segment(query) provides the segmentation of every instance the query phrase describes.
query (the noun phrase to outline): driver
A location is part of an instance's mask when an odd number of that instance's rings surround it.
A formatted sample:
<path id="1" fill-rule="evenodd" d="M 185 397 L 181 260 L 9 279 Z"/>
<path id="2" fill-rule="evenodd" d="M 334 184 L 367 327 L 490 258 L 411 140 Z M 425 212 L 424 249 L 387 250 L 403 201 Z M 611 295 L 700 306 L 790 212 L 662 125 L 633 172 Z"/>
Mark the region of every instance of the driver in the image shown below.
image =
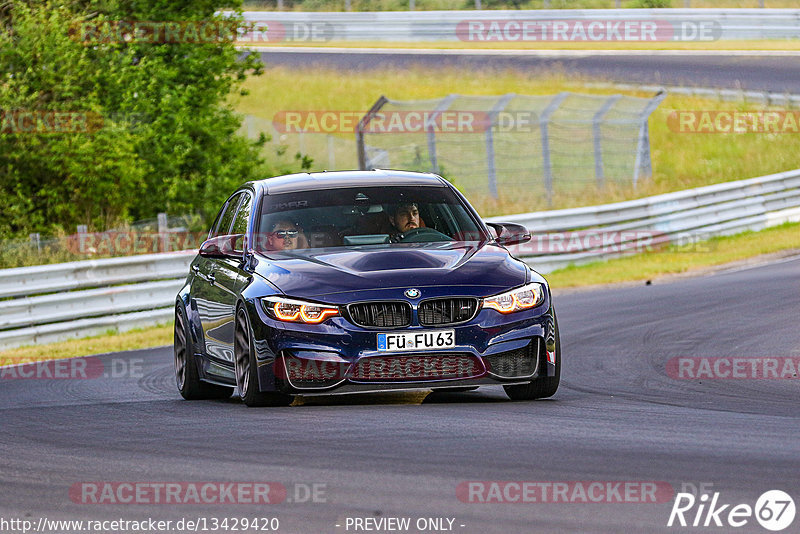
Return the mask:
<path id="1" fill-rule="evenodd" d="M 398 234 L 403 234 L 421 226 L 418 205 L 413 202 L 404 202 L 393 206 L 392 212 L 390 213 L 389 218 L 391 224 Z"/>

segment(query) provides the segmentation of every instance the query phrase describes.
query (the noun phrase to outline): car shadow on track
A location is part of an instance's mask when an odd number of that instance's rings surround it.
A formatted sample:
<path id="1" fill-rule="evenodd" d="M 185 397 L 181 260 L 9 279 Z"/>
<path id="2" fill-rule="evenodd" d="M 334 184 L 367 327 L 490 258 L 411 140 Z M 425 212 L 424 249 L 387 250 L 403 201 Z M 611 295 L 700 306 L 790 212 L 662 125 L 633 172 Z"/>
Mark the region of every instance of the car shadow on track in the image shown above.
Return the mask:
<path id="1" fill-rule="evenodd" d="M 494 387 L 490 386 L 470 391 L 438 391 L 424 390 L 409 392 L 361 393 L 342 395 L 296 396 L 290 407 L 311 406 L 341 406 L 364 405 L 410 405 L 433 404 L 454 404 L 477 403 L 484 404 L 506 402 L 511 402 L 500 387 Z M 210 401 L 207 402 L 229 406 L 242 404 L 236 392 L 230 398 Z"/>

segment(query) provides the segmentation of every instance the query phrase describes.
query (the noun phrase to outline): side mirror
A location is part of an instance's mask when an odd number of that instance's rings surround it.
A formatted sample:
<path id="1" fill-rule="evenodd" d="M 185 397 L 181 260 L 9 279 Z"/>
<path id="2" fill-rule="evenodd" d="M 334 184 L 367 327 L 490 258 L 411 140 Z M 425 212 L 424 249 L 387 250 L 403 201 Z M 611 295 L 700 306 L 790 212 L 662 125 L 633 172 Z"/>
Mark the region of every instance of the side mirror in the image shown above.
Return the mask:
<path id="1" fill-rule="evenodd" d="M 497 235 L 496 242 L 501 245 L 506 246 L 514 245 L 527 242 L 531 239 L 531 234 L 524 226 L 513 223 L 487 223 L 486 224 L 495 230 Z"/>
<path id="2" fill-rule="evenodd" d="M 244 251 L 243 246 L 244 234 L 235 234 L 233 235 L 225 235 L 219 236 L 206 240 L 201 246 L 199 252 L 201 256 L 213 258 L 224 258 L 241 259 Z"/>

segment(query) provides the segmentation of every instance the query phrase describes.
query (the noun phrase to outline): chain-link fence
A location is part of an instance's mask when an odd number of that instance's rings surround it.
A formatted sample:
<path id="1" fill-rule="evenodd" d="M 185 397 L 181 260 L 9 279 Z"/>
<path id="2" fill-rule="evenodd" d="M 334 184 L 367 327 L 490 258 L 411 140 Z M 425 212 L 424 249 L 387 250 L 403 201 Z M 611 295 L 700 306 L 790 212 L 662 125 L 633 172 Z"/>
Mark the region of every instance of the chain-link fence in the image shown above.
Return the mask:
<path id="1" fill-rule="evenodd" d="M 306 159 L 306 167 L 311 171 L 386 168 L 436 172 L 444 176 L 480 205 L 513 205 L 552 206 L 554 199 L 583 198 L 596 195 L 599 190 L 635 187 L 638 181 L 651 175 L 648 118 L 666 95 L 661 91 L 649 99 L 616 94 L 607 96 L 566 93 L 555 95 L 449 96 L 430 100 L 398 101 L 381 97 L 368 112 L 325 110 L 283 111 L 268 119 L 250 115 L 244 117 L 242 133 L 253 139 L 266 135 L 265 156 L 279 167 L 299 169 L 298 160 Z"/>
<path id="2" fill-rule="evenodd" d="M 550 205 L 554 196 L 562 194 L 574 195 L 611 184 L 634 187 L 640 179 L 651 175 L 648 118 L 664 98 L 664 92 L 647 99 L 621 95 L 605 96 L 564 93 L 552 96 L 530 96 L 511 94 L 500 96 L 472 96 L 452 95 L 436 100 L 396 101 L 381 97 L 359 124 L 357 135 L 360 168 L 396 168 L 436 172 L 449 179 L 468 195 L 488 195 L 496 199 L 513 198 L 523 193 L 547 198 Z"/>
<path id="3" fill-rule="evenodd" d="M 357 168 L 358 164 L 356 145 L 353 135 L 342 132 L 337 135 L 316 132 L 290 131 L 276 129 L 274 120 L 265 119 L 254 115 L 245 115 L 243 120 L 242 133 L 252 139 L 258 139 L 261 134 L 265 135 L 268 141 L 265 147 L 265 156 L 279 167 L 291 166 L 297 163 L 297 155 L 304 156 L 311 159 L 312 170 L 349 170 Z"/>

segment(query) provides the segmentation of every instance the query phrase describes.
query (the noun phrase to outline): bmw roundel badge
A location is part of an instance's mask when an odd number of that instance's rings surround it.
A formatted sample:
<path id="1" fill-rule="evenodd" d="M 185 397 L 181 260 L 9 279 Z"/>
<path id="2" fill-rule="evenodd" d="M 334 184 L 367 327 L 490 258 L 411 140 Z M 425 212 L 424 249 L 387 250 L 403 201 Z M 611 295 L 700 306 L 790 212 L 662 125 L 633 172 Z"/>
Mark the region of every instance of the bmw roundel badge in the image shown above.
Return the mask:
<path id="1" fill-rule="evenodd" d="M 413 288 L 409 289 L 406 289 L 404 293 L 408 298 L 415 299 L 419 297 L 421 293 L 420 290 Z"/>

